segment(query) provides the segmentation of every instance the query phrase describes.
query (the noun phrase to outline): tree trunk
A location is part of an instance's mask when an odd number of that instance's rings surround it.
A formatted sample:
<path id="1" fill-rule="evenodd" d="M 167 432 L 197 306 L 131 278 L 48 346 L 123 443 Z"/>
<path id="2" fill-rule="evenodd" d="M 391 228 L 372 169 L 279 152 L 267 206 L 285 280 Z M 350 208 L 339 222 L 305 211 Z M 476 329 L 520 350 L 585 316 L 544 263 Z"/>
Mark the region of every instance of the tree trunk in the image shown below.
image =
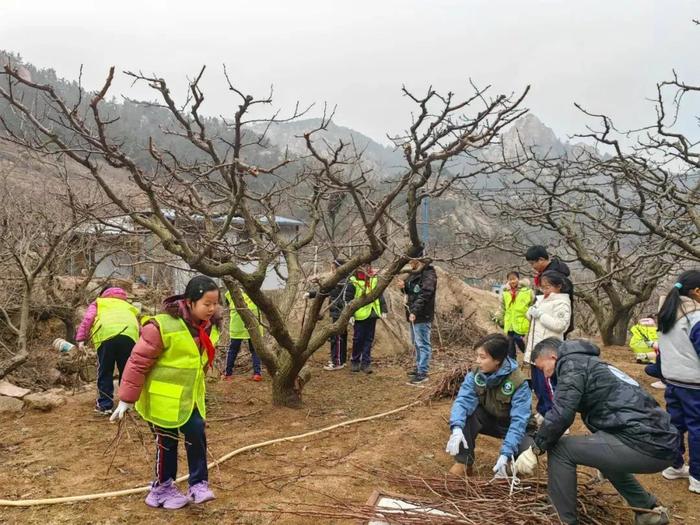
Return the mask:
<path id="1" fill-rule="evenodd" d="M 628 329 L 632 315 L 632 308 L 612 313 L 610 318 L 606 319 L 604 323 L 600 327 L 601 338 L 604 345 L 615 345 L 622 346 L 626 345 Z"/>
<path id="2" fill-rule="evenodd" d="M 300 408 L 302 404 L 302 389 L 312 376 L 310 370 L 307 366 L 302 368 L 303 364 L 294 363 L 290 357 L 278 369 L 273 379 L 272 392 L 272 400 L 274 405 L 292 408 Z"/>
<path id="3" fill-rule="evenodd" d="M 29 356 L 27 342 L 27 334 L 30 316 L 30 302 L 32 290 L 32 284 L 27 284 L 25 288 L 20 310 L 20 319 L 17 337 L 17 353 L 7 360 L 0 362 L 0 379 L 4 378 L 8 374 L 26 362 Z"/>

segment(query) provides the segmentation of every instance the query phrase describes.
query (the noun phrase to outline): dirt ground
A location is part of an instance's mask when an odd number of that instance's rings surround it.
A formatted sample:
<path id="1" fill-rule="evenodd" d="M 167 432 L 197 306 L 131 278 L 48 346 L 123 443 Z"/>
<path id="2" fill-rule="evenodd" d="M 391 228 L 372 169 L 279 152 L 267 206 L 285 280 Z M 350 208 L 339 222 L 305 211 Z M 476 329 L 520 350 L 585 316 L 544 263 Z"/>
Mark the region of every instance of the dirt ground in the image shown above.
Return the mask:
<path id="1" fill-rule="evenodd" d="M 324 502 L 336 498 L 364 502 L 381 483 L 362 469 L 372 467 L 388 469 L 400 467 L 415 473 L 438 474 L 449 468 L 452 459 L 444 452 L 450 404 L 448 400 L 427 405 L 423 404 L 382 419 L 346 427 L 294 442 L 281 444 L 241 454 L 210 471 L 210 482 L 218 498 L 212 502 L 175 511 L 148 508 L 143 501 L 145 494 L 97 500 L 78 504 L 20 508 L 0 507 L 0 523 L 55 524 L 111 524 L 211 522 L 249 524 L 309 524 L 311 518 L 255 512 L 251 509 L 272 510 L 302 502 Z M 49 413 L 25 412 L 19 417 L 7 417 L 0 422 L 2 437 L 0 444 L 0 499 L 40 498 L 74 495 L 145 486 L 153 476 L 153 446 L 146 425 L 131 426 L 118 445 L 110 445 L 117 427 L 93 412 L 93 393 L 87 392 L 70 397 L 66 405 Z M 234 381 L 226 384 L 213 377 L 209 385 L 209 451 L 213 459 L 242 446 L 324 427 L 336 423 L 389 410 L 413 401 L 422 389 L 406 385 L 405 366 L 409 358 L 380 358 L 374 375 L 352 374 L 347 370 L 335 372 L 321 371 L 326 352 L 318 352 L 313 360 L 315 375 L 305 390 L 304 407 L 300 411 L 270 406 L 270 382 L 256 383 L 249 380 L 248 370 L 238 371 Z M 659 474 L 640 478 L 672 511 L 675 523 L 700 523 L 700 497 L 687 491 L 687 481 L 665 481 Z M 605 349 L 603 356 L 647 385 L 651 382 L 640 365 L 633 364 L 628 350 L 612 347 Z M 478 475 L 489 476 L 498 451 L 498 441 L 480 436 L 477 457 Z M 455 356 L 446 358 L 437 353 L 432 378 L 455 362 Z M 179 474 L 188 472 L 182 449 Z M 579 421 L 573 432 L 584 432 Z M 662 392 L 653 392 L 662 403 Z"/>

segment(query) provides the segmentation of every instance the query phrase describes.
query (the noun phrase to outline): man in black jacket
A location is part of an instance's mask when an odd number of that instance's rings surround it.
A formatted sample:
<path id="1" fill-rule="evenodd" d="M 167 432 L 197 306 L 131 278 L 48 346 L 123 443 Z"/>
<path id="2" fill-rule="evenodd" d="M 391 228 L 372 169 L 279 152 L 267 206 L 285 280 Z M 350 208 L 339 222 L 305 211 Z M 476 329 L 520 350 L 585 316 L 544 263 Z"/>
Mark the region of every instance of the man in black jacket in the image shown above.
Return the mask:
<path id="1" fill-rule="evenodd" d="M 434 267 L 418 259 L 412 259 L 410 263 L 412 272 L 407 278 L 399 283 L 400 287 L 406 296 L 406 316 L 410 326 L 412 341 L 416 350 L 416 365 L 414 370 L 409 373 L 410 384 L 419 384 L 425 382 L 428 378 L 429 365 L 432 352 L 431 339 L 431 327 L 434 316 L 437 284 L 437 277 Z"/>
<path id="2" fill-rule="evenodd" d="M 346 305 L 353 300 L 355 293 L 353 284 L 347 279 L 343 277 L 328 294 L 330 315 L 333 322 L 337 321 Z M 324 366 L 324 370 L 331 371 L 339 370 L 344 368 L 347 360 L 347 326 L 341 333 L 330 337 L 330 361 Z M 336 269 L 343 265 L 347 261 L 337 258 L 331 262 L 330 272 L 335 272 Z M 311 291 L 306 294 L 307 298 L 313 299 L 320 292 Z"/>
<path id="3" fill-rule="evenodd" d="M 635 517 L 635 525 L 661 525 L 669 523 L 667 510 L 660 506 L 655 496 L 646 491 L 634 477 L 633 473 L 656 473 L 671 465 L 679 445 L 679 433 L 671 423 L 670 417 L 637 382 L 619 369 L 602 361 L 599 348 L 586 340 L 575 340 L 564 342 L 554 338 L 547 338 L 535 346 L 532 356 L 534 363 L 548 378 L 556 371 L 558 383 L 553 406 L 547 413 L 541 426 L 534 439 L 535 444 L 518 458 L 515 464 L 517 471 L 527 475 L 533 473 L 537 464 L 537 456 L 548 452 L 548 494 L 562 522 L 568 524 L 577 524 L 576 502 L 577 496 L 576 467 L 582 465 L 597 468 L 613 485 L 630 506 L 641 509 L 651 509 L 650 513 L 638 512 Z M 578 411 L 591 435 L 563 436 L 573 422 Z"/>

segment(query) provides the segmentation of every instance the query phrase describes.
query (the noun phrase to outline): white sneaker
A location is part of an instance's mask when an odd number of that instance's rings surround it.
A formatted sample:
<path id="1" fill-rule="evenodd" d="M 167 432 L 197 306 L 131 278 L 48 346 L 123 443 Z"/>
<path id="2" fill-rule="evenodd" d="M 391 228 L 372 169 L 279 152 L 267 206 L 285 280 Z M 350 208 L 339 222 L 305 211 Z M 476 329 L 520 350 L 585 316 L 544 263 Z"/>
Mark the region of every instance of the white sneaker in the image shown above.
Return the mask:
<path id="1" fill-rule="evenodd" d="M 662 471 L 662 476 L 667 479 L 670 480 L 689 478 L 689 466 L 684 464 L 681 468 L 668 467 Z"/>
<path id="2" fill-rule="evenodd" d="M 700 480 L 697 479 L 691 476 L 689 476 L 689 491 L 700 494 Z"/>
<path id="3" fill-rule="evenodd" d="M 666 384 L 661 381 L 652 382 L 650 386 L 655 389 L 659 389 L 662 390 L 666 388 Z"/>
<path id="4" fill-rule="evenodd" d="M 345 367 L 345 363 L 339 364 L 337 365 L 330 361 L 329 360 L 328 364 L 323 367 L 324 370 L 329 371 L 334 371 L 342 369 Z"/>

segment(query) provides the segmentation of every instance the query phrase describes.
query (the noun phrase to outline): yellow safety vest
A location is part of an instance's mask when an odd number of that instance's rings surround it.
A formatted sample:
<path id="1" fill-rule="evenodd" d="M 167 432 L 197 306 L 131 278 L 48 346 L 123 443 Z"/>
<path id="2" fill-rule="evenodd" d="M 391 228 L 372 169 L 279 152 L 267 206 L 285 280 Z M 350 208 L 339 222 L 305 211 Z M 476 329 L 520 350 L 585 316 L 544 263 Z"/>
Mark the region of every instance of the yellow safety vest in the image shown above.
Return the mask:
<path id="1" fill-rule="evenodd" d="M 520 335 L 527 335 L 530 323 L 526 316 L 527 311 L 531 305 L 533 297 L 532 292 L 529 288 L 523 287 L 518 289 L 516 295 L 515 300 L 513 300 L 509 286 L 502 293 L 504 309 L 503 329 L 507 333 L 512 331 Z"/>
<path id="2" fill-rule="evenodd" d="M 229 331 L 231 339 L 238 339 L 245 340 L 250 339 L 250 335 L 241 316 L 232 299 L 230 292 L 226 292 L 225 296 L 230 308 L 230 314 Z M 260 315 L 259 309 L 244 291 L 243 295 L 247 308 L 253 313 L 258 320 L 259 328 L 259 332 L 262 337 L 263 334 L 263 327 L 259 324 Z"/>
<path id="3" fill-rule="evenodd" d="M 654 342 L 658 340 L 658 336 L 657 327 L 653 326 L 646 326 L 639 324 L 635 324 L 630 329 L 632 336 L 630 340 L 630 347 L 635 353 L 644 354 L 651 352 L 653 352 L 653 349 L 647 345 L 647 341 Z"/>
<path id="4" fill-rule="evenodd" d="M 158 324 L 163 344 L 163 352 L 148 375 L 139 398 L 134 407 L 144 420 L 164 428 L 179 428 L 188 421 L 196 405 L 202 418 L 206 419 L 205 392 L 205 368 L 208 363 L 207 352 L 200 351 L 183 318 L 175 318 L 167 314 L 159 314 L 154 317 Z M 211 331 L 210 337 L 214 346 L 219 340 L 219 330 L 214 326 Z"/>
<path id="5" fill-rule="evenodd" d="M 381 317 L 381 307 L 379 297 L 376 300 L 358 309 L 354 314 L 354 319 L 360 321 L 368 319 L 374 311 L 378 317 Z M 376 288 L 377 284 L 377 277 L 370 277 L 368 290 L 365 289 L 365 280 L 360 280 L 353 276 L 349 280 L 353 284 L 355 293 L 354 298 L 356 299 L 366 295 Z"/>
<path id="6" fill-rule="evenodd" d="M 97 349 L 102 343 L 119 335 L 124 335 L 136 342 L 139 336 L 138 309 L 126 301 L 121 299 L 113 298 L 99 298 L 96 300 L 97 308 L 97 315 L 92 327 L 90 336 L 93 346 Z"/>

